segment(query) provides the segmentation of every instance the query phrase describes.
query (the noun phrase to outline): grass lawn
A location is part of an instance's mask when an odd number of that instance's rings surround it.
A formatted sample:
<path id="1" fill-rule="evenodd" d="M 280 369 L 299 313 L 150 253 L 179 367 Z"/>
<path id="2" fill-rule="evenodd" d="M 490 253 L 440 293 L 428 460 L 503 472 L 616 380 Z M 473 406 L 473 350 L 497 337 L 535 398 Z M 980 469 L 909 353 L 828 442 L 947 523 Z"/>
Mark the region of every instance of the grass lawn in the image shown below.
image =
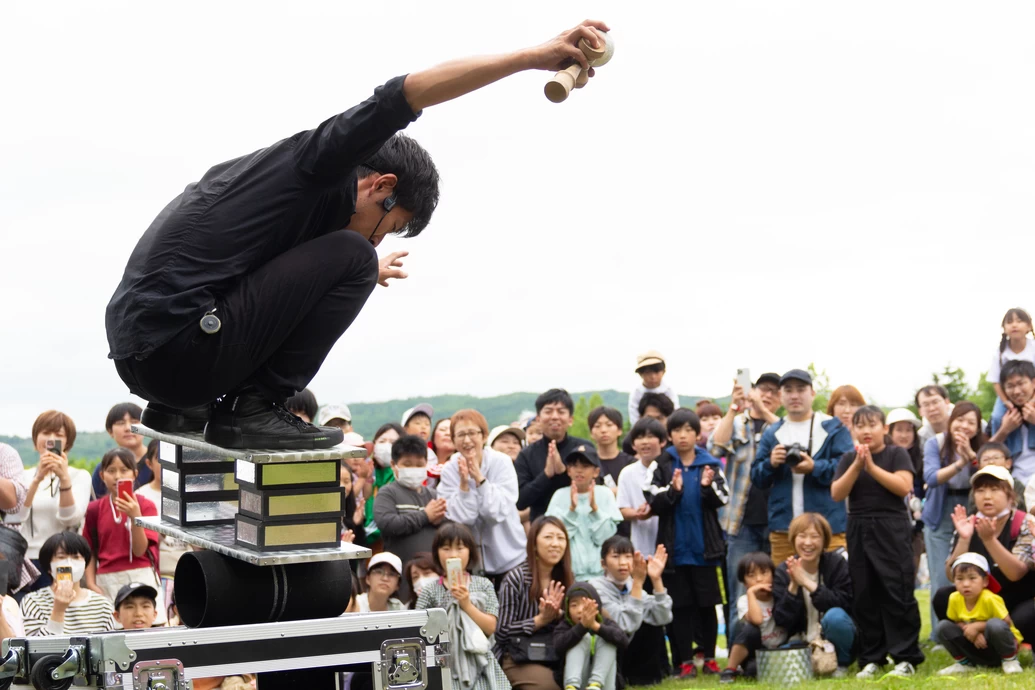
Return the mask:
<path id="1" fill-rule="evenodd" d="M 846 679 L 824 679 L 797 686 L 806 690 L 816 690 L 833 686 L 836 690 L 855 688 L 871 688 L 875 686 L 902 687 L 921 685 L 926 687 L 956 690 L 1017 690 L 1035 688 L 1035 674 L 1032 670 L 1032 653 L 1023 650 L 1019 659 L 1026 672 L 1012 676 L 1005 676 L 999 669 L 983 669 L 970 675 L 959 677 L 939 677 L 935 673 L 952 662 L 951 657 L 945 652 L 930 653 L 930 644 L 923 644 L 927 660 L 917 668 L 917 675 L 910 679 L 888 678 L 878 681 L 861 681 L 853 678 L 858 669 L 854 663 Z M 718 676 L 701 676 L 693 680 L 682 680 L 670 679 L 656 686 L 650 686 L 655 690 L 680 690 L 719 686 Z M 922 620 L 921 641 L 927 640 L 930 631 L 928 590 L 918 590 L 917 595 Z M 778 687 L 767 685 L 763 686 L 750 679 L 739 679 L 732 687 Z M 725 646 L 725 641 L 720 637 L 720 646 Z M 725 667 L 724 660 L 720 660 L 720 667 Z"/>

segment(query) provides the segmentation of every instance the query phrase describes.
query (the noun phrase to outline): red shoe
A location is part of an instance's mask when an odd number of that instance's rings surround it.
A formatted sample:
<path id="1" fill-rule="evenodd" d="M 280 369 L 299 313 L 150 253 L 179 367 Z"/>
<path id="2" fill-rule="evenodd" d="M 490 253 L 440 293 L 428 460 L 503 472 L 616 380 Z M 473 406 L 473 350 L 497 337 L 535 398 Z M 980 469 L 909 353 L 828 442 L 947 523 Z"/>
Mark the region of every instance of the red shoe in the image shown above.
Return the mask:
<path id="1" fill-rule="evenodd" d="M 694 679 L 698 676 L 697 667 L 693 663 L 682 663 L 680 667 L 679 679 Z"/>
<path id="2" fill-rule="evenodd" d="M 704 675 L 718 675 L 722 672 L 714 659 L 709 659 L 703 662 L 702 671 Z"/>

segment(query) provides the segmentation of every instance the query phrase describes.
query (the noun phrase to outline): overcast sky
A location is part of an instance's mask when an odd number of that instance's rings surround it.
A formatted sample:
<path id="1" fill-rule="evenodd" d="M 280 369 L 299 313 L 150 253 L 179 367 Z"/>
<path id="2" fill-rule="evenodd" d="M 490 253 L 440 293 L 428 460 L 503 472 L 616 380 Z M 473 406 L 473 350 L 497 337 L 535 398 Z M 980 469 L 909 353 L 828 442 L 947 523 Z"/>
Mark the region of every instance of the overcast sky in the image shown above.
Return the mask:
<path id="1" fill-rule="evenodd" d="M 71 414 L 81 429 L 101 429 L 108 406 L 129 396 L 107 356 L 103 313 L 135 242 L 161 208 L 211 165 L 271 144 L 355 104 L 390 77 L 464 55 L 536 45 L 590 15 L 611 24 L 617 52 L 588 87 L 558 106 L 542 96 L 547 72 L 523 73 L 453 103 L 431 108 L 407 131 L 432 153 L 442 175 L 442 201 L 429 228 L 418 239 L 388 239 L 380 252 L 408 249 L 410 279 L 376 291 L 310 386 L 321 401 L 369 401 L 452 392 L 484 396 L 552 387 L 632 389 L 635 353 L 656 347 L 668 358 L 668 379 L 681 394 L 726 395 L 737 367 L 779 371 L 816 361 L 836 384 L 852 383 L 881 405 L 903 404 L 932 371 L 951 361 L 975 377 L 988 366 L 999 342 L 1001 317 L 1009 306 L 1035 307 L 1031 268 L 1035 143 L 1035 5 L 1028 2 L 613 2 L 334 2 L 106 3 L 6 3 L 0 11 L 0 60 L 5 65 L 0 162 L 0 433 L 27 435 L 38 412 L 55 407 Z"/>

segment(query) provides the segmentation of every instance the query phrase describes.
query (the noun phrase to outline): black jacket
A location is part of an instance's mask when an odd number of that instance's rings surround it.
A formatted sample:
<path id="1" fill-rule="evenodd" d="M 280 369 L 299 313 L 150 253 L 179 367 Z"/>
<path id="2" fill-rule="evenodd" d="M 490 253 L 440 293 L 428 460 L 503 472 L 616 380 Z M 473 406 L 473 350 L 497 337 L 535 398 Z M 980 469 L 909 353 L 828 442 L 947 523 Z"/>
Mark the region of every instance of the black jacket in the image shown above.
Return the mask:
<path id="1" fill-rule="evenodd" d="M 593 586 L 583 582 L 576 582 L 568 591 L 593 598 L 596 602 L 600 611 L 597 616 L 600 626 L 599 630 L 594 634 L 614 645 L 618 649 L 620 659 L 622 654 L 629 646 L 630 638 L 618 625 L 615 621 L 602 615 L 604 610 L 599 595 Z M 556 653 L 562 660 L 567 652 L 576 645 L 590 630 L 580 623 L 574 625 L 567 613 L 570 594 L 566 595 L 564 601 L 564 617 L 555 624 L 552 640 Z M 564 663 L 553 671 L 557 685 L 563 687 Z M 620 674 L 616 674 L 616 684 L 619 688 L 624 686 L 624 682 L 620 679 Z"/>
<path id="2" fill-rule="evenodd" d="M 545 475 L 545 469 L 550 440 L 545 436 L 522 450 L 514 462 L 519 485 L 518 510 L 530 509 L 530 521 L 544 514 L 555 491 L 570 486 L 570 480 L 566 473 L 555 474 L 552 478 Z M 557 445 L 562 461 L 566 454 L 579 445 L 593 445 L 591 441 L 567 435 Z"/>
<path id="3" fill-rule="evenodd" d="M 811 596 L 813 606 L 822 614 L 833 608 L 841 608 L 850 614 L 852 610 L 853 595 L 851 579 L 847 562 L 840 553 L 823 553 L 820 558 L 819 568 L 820 582 L 818 588 Z M 781 562 L 775 571 L 773 581 L 774 608 L 773 615 L 777 626 L 781 627 L 790 635 L 806 632 L 807 622 L 807 613 L 802 590 L 799 586 L 797 596 L 792 596 L 788 590 L 790 581 L 786 564 Z"/>
<path id="4" fill-rule="evenodd" d="M 698 447 L 696 461 L 683 474 L 684 490 L 676 491 L 671 485 L 676 460 L 668 449 L 653 462 L 654 470 L 650 487 L 645 487 L 645 498 L 650 505 L 652 514 L 659 517 L 657 543 L 665 546 L 668 556 L 665 572 L 671 573 L 675 571 L 674 545 L 675 527 L 675 512 L 688 486 L 700 491 L 701 519 L 704 544 L 703 558 L 707 560 L 723 559 L 726 553 L 725 538 L 718 517 L 718 510 L 728 502 L 728 492 L 720 462 Z M 700 473 L 705 466 L 712 466 L 715 472 L 710 490 L 701 490 Z"/>
<path id="5" fill-rule="evenodd" d="M 391 137 L 417 118 L 403 95 L 404 77 L 396 77 L 377 89 L 371 98 L 307 131 L 301 132 L 253 153 L 212 167 L 198 182 L 192 183 L 162 210 L 138 242 L 104 315 L 111 359 L 144 358 L 215 306 L 216 301 L 243 278 L 287 251 L 314 238 L 345 227 L 354 213 L 357 193 L 357 166 L 367 161 Z M 376 267 L 376 251 L 364 242 L 364 252 Z"/>

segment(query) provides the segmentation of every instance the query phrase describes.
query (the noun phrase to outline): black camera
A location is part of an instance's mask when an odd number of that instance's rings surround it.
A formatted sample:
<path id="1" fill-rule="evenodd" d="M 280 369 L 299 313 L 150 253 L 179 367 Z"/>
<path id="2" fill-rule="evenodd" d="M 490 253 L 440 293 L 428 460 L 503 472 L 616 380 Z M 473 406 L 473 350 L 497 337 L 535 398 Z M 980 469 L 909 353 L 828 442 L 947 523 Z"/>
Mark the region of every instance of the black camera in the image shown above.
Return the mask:
<path id="1" fill-rule="evenodd" d="M 795 467 L 803 461 L 802 452 L 803 454 L 804 449 L 800 443 L 796 442 L 786 447 L 786 454 L 785 461 L 788 466 L 792 468 Z"/>

